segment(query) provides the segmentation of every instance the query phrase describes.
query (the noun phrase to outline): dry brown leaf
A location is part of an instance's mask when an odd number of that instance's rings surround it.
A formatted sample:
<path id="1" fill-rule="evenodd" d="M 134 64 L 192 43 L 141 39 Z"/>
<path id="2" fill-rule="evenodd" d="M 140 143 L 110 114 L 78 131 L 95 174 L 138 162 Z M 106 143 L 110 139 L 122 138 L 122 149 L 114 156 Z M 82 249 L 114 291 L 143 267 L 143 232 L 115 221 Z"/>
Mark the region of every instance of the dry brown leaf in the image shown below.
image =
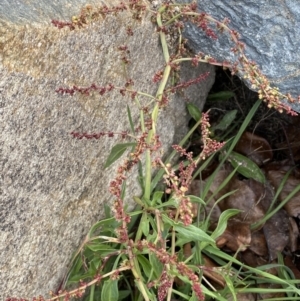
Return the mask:
<path id="1" fill-rule="evenodd" d="M 288 172 L 290 170 L 294 167 L 294 162 L 288 159 L 284 159 L 286 160 L 279 161 L 275 161 L 271 162 L 265 166 L 264 165 L 264 170 L 267 172 L 271 170 L 282 171 Z"/>
<path id="2" fill-rule="evenodd" d="M 256 135 L 249 132 L 244 132 L 241 137 L 234 149 L 235 151 L 240 153 L 246 156 L 254 162 L 259 166 L 260 166 L 268 162 L 272 159 L 273 155 L 272 149 L 267 140 L 261 137 Z"/>
<path id="3" fill-rule="evenodd" d="M 216 268 L 218 268 L 218 265 L 207 256 L 204 254 L 203 253 L 204 265 L 203 272 L 206 277 L 207 277 L 219 285 L 223 288 L 225 287 L 226 283 L 226 282 L 221 274 L 221 273 L 216 272 Z"/>
<path id="4" fill-rule="evenodd" d="M 279 196 L 279 199 L 281 202 L 285 200 L 288 195 L 298 186 L 300 185 L 300 180 L 291 175 L 290 175 L 285 183 L 283 188 Z M 284 205 L 284 208 L 290 216 L 298 217 L 299 214 L 300 216 L 300 192 L 298 192 L 288 203 Z M 272 184 L 275 188 L 275 190 L 277 190 L 285 175 L 285 172 L 269 170 L 267 173 L 267 177 Z"/>
<path id="5" fill-rule="evenodd" d="M 289 240 L 289 221 L 288 216 L 284 210 L 281 210 L 276 213 L 266 222 L 261 231 L 256 231 L 252 233 L 251 240 L 251 244 L 249 249 L 261 256 L 268 256 L 270 261 L 277 258 L 277 252 L 282 252 L 287 245 Z M 262 185 L 262 184 L 252 180 L 245 181 L 252 190 L 256 192 L 257 195 L 260 195 L 260 203 L 258 208 L 261 208 L 264 213 L 268 210 L 274 195 L 273 191 L 269 185 Z"/>
<path id="6" fill-rule="evenodd" d="M 300 272 L 293 261 L 292 258 L 287 256 L 287 257 L 284 258 L 284 264 L 291 269 L 294 274 L 294 275 L 296 279 L 300 279 Z"/>
<path id="7" fill-rule="evenodd" d="M 289 248 L 291 252 L 296 252 L 294 251 L 298 250 L 298 245 L 299 229 L 297 224 L 293 217 L 289 217 Z"/>
<path id="8" fill-rule="evenodd" d="M 284 210 L 280 210 L 272 216 L 264 225 L 263 230 L 267 244 L 269 252 L 269 260 L 271 261 L 277 258 L 277 253 L 282 251 L 287 245 L 289 241 L 289 219 L 287 214 Z"/>
<path id="9" fill-rule="evenodd" d="M 280 292 L 272 293 L 271 292 L 269 293 L 259 294 L 259 299 L 257 300 L 274 299 L 281 300 L 281 298 L 284 298 L 286 296 L 284 292 Z M 267 284 L 269 285 L 263 284 L 259 285 L 260 288 L 269 289 L 269 290 L 276 289 L 282 289 L 282 286 L 280 284 L 272 283 L 271 284 Z"/>
<path id="10" fill-rule="evenodd" d="M 272 186 L 271 186 L 269 182 L 266 182 L 266 184 L 263 184 L 259 182 L 252 179 L 246 179 L 248 180 L 244 180 L 244 181 L 252 190 L 256 195 L 259 200 L 259 203 L 262 207 L 265 212 L 269 209 L 271 203 L 272 203 L 274 196 L 274 190 Z"/>
<path id="11" fill-rule="evenodd" d="M 241 301 L 256 301 L 257 299 L 256 294 L 252 293 L 237 293 L 236 296 L 236 300 Z M 229 301 L 231 301 L 235 299 L 231 296 L 228 296 L 227 299 Z"/>
<path id="12" fill-rule="evenodd" d="M 235 219 L 232 219 L 228 221 L 227 227 L 223 234 L 216 239 L 216 245 L 221 248 L 225 247 L 233 251 L 241 250 L 242 251 L 246 250 L 247 246 L 249 246 L 251 241 L 251 236 L 250 225 Z"/>
<path id="13" fill-rule="evenodd" d="M 243 262 L 247 265 L 253 267 L 255 267 L 267 264 L 268 262 L 269 261 L 265 258 L 261 256 L 256 255 L 255 253 L 248 249 L 243 252 L 240 252 L 238 255 L 238 259 Z"/>
<path id="14" fill-rule="evenodd" d="M 260 231 L 256 231 L 251 234 L 251 243 L 249 249 L 250 250 L 256 254 L 260 256 L 268 256 L 268 249 L 266 241 L 265 236 L 262 230 L 258 230 Z"/>
<path id="15" fill-rule="evenodd" d="M 219 205 L 222 211 L 233 208 L 241 210 L 241 212 L 234 218 L 236 218 L 247 223 L 254 223 L 258 221 L 264 217 L 265 213 L 264 209 L 260 203 L 261 199 L 261 194 L 256 192 L 248 186 L 246 181 L 241 181 L 237 179 L 233 179 L 230 184 L 230 191 L 237 190 L 234 194 L 230 195 L 226 200 L 222 201 Z"/>
<path id="16" fill-rule="evenodd" d="M 213 195 L 214 193 L 214 199 L 217 200 L 220 198 L 229 191 L 229 185 L 228 185 L 221 190 L 219 192 L 218 190 L 220 186 L 229 174 L 230 174 L 231 170 L 226 168 L 221 170 L 216 174 L 212 183 L 210 186 L 210 191 Z"/>

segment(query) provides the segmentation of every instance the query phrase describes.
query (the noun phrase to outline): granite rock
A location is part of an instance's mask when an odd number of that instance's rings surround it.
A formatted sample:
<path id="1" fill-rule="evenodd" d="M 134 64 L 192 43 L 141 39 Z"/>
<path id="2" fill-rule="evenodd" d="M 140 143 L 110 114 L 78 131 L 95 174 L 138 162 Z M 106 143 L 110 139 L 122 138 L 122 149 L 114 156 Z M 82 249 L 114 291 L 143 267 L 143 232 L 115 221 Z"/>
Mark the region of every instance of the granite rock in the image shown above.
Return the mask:
<path id="1" fill-rule="evenodd" d="M 133 105 L 131 101 L 122 97 L 118 90 L 102 96 L 95 95 L 88 97 L 77 94 L 72 97 L 55 93 L 56 88 L 75 85 L 84 86 L 93 83 L 104 85 L 110 82 L 122 87 L 125 82 L 124 70 L 120 61 L 120 52 L 115 49 L 120 45 L 128 44 L 132 63 L 128 67 L 128 72 L 133 78 L 135 88 L 152 94 L 156 87 L 151 80 L 155 72 L 163 68 L 164 63 L 157 35 L 151 22 L 146 18 L 139 24 L 135 24 L 128 12 L 115 16 L 111 16 L 78 30 L 58 29 L 50 25 L 50 20 L 71 17 L 84 2 L 79 0 L 43 1 L 39 0 L 29 1 L 10 0 L 0 2 L 0 114 L 1 118 L 0 149 L 0 300 L 11 297 L 31 298 L 40 294 L 46 297 L 49 291 L 56 289 L 64 274 L 71 257 L 92 224 L 102 217 L 104 204 L 110 204 L 112 198 L 108 191 L 108 184 L 113 179 L 116 165 L 107 170 L 102 169 L 110 149 L 118 140 L 106 138 L 99 140 L 74 140 L 70 135 L 71 131 L 95 132 L 112 130 L 119 131 L 130 129 L 125 105 Z M 166 150 L 174 142 L 178 142 L 185 132 L 188 118 L 182 96 L 173 96 L 169 107 L 161 115 L 159 132 Z M 207 65 L 200 65 L 196 70 L 187 65 L 183 69 L 182 80 L 195 77 L 204 72 L 210 71 L 210 75 L 205 82 L 186 91 L 186 97 L 201 107 L 214 80 L 214 69 Z M 128 178 L 128 206 L 132 208 L 131 196 L 139 193 L 135 173 Z M 134 35 L 129 38 L 125 28 L 130 25 L 134 28 Z M 133 119 L 138 119 L 138 111 L 132 108 Z"/>

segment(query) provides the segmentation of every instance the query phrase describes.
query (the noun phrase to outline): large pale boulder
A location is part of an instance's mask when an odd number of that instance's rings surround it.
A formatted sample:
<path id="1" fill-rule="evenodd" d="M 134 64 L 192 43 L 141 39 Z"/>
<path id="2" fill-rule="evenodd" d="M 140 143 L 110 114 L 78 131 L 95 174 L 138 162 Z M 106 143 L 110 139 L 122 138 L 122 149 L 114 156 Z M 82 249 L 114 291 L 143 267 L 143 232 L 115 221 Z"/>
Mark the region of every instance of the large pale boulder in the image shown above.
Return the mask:
<path id="1" fill-rule="evenodd" d="M 278 87 L 283 94 L 290 93 L 296 99 L 300 93 L 300 88 L 299 84 L 300 78 L 300 2 L 293 0 L 280 1 L 264 0 L 257 0 L 253 1 L 245 0 L 229 0 L 225 1 L 221 0 L 197 0 L 198 10 L 209 14 L 221 21 L 225 18 L 229 18 L 231 22 L 229 26 L 241 34 L 241 40 L 246 46 L 245 52 L 249 59 L 256 62 L 263 72 L 268 78 L 274 87 Z M 219 34 L 219 39 L 216 41 L 209 38 L 200 29 L 188 23 L 185 33 L 189 40 L 190 46 L 197 52 L 201 51 L 215 58 L 220 61 L 235 61 L 236 58 L 230 49 L 234 47 L 228 35 Z M 300 103 L 295 103 L 290 106 L 296 111 L 300 112 Z M 185 3 L 190 3 L 190 0 L 178 0 L 178 2 Z M 242 79 L 244 74 L 240 74 Z"/>
<path id="2" fill-rule="evenodd" d="M 112 83 L 117 86 L 124 86 L 125 74 L 117 47 L 124 44 L 129 46 L 131 63 L 127 71 L 132 78 L 136 89 L 150 93 L 155 92 L 156 86 L 152 81 L 153 74 L 164 67 L 158 36 L 147 16 L 141 23 L 132 20 L 128 12 L 112 16 L 73 31 L 66 29 L 59 30 L 49 24 L 52 18 L 61 19 L 72 16 L 84 1 L 72 1 L 72 7 L 67 6 L 68 1 L 36 1 L 15 1 L 0 1 L 0 112 L 1 120 L 0 149 L 0 300 L 12 296 L 30 298 L 39 294 L 47 295 L 48 291 L 56 289 L 64 274 L 71 256 L 92 224 L 103 216 L 103 206 L 113 201 L 108 191 L 108 184 L 113 178 L 116 165 L 105 171 L 103 166 L 109 152 L 118 139 L 105 137 L 99 140 L 75 140 L 70 136 L 71 131 L 88 132 L 111 131 L 118 132 L 129 129 L 126 106 L 132 107 L 133 119 L 137 119 L 137 112 L 131 100 L 123 97 L 117 90 L 101 96 L 97 94 L 88 97 L 77 94 L 71 96 L 54 93 L 57 88 L 75 85 L 84 86 L 94 83 L 101 85 Z M 186 130 L 187 115 L 183 96 L 173 96 L 170 104 L 161 115 L 159 131 L 166 150 L 173 142 L 177 142 Z M 214 80 L 214 69 L 202 64 L 196 70 L 187 65 L 183 70 L 182 80 L 195 77 L 208 70 L 211 74 L 204 82 L 186 91 L 186 96 L 201 107 Z M 129 196 L 140 193 L 134 173 L 128 180 L 128 195 L 129 209 L 134 206 Z M 130 38 L 125 31 L 130 24 L 135 34 Z"/>

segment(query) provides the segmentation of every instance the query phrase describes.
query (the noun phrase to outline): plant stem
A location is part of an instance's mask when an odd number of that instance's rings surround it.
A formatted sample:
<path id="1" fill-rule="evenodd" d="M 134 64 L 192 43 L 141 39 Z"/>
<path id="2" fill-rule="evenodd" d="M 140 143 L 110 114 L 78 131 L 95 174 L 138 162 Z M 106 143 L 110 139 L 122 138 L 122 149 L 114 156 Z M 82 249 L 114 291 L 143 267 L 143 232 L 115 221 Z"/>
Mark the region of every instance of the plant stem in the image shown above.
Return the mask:
<path id="1" fill-rule="evenodd" d="M 162 98 L 163 94 L 169 78 L 171 70 L 171 67 L 169 63 L 170 55 L 169 57 L 169 52 L 166 40 L 166 36 L 164 32 L 160 32 L 160 38 L 163 50 L 164 58 L 167 64 L 164 71 L 163 76 L 156 94 L 158 101 L 154 107 L 152 113 L 152 128 L 149 132 L 147 139 L 147 143 L 150 144 L 152 139 L 156 132 L 156 126 L 158 117 L 159 109 L 159 103 Z M 151 160 L 151 153 L 149 149 L 147 149 L 146 152 L 145 180 L 145 188 L 144 197 L 146 200 L 150 200 L 151 188 L 151 179 L 152 175 Z M 162 23 L 161 19 L 161 15 L 159 12 L 157 15 L 157 24 L 160 26 Z"/>

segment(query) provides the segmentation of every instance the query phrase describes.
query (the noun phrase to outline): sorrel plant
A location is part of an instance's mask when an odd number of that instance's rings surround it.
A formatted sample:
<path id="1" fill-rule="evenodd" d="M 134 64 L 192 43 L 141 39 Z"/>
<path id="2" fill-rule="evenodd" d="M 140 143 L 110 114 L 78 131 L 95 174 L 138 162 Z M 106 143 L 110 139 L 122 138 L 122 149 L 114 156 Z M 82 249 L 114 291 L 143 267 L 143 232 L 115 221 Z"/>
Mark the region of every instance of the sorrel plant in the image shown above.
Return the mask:
<path id="1" fill-rule="evenodd" d="M 173 74 L 179 72 L 181 62 L 189 60 L 194 67 L 201 62 L 230 69 L 233 74 L 241 70 L 247 79 L 258 92 L 258 98 L 266 102 L 269 107 L 293 115 L 297 115 L 281 100 L 296 101 L 289 94 L 283 95 L 275 88 L 271 87 L 269 81 L 261 72 L 256 64 L 247 59 L 244 45 L 239 39 L 239 34 L 230 28 L 228 19 L 221 21 L 215 19 L 203 12 L 197 12 L 197 6 L 195 2 L 183 5 L 166 2 L 157 9 L 152 9 L 141 0 L 130 0 L 111 7 L 105 6 L 95 7 L 88 5 L 68 22 L 53 20 L 53 25 L 59 28 L 67 27 L 71 30 L 77 30 L 109 14 L 118 14 L 126 10 L 132 12 L 132 17 L 138 20 L 144 17 L 145 10 L 150 10 L 161 42 L 165 66 L 153 76 L 153 82 L 158 84 L 156 94 L 152 96 L 133 88 L 133 82 L 129 78 L 123 87 L 117 87 L 112 84 L 102 86 L 93 84 L 87 87 L 58 87 L 56 93 L 73 95 L 79 93 L 88 96 L 92 92 L 103 95 L 117 89 L 122 95 L 129 96 L 140 108 L 140 132 L 135 131 L 136 127 L 132 122 L 129 106 L 128 113 L 132 132 L 71 133 L 75 139 L 99 139 L 103 136 L 120 137 L 129 141 L 116 145 L 109 156 L 106 165 L 110 165 L 124 153 L 126 149 L 131 149 L 129 156 L 118 166 L 114 180 L 110 182 L 109 189 L 114 199 L 112 211 L 106 209 L 107 217 L 93 225 L 72 261 L 72 266 L 60 290 L 53 292 L 50 300 L 68 300 L 74 297 L 82 297 L 86 291 L 89 300 L 120 300 L 127 297 L 133 300 L 175 300 L 201 300 L 212 298 L 216 300 L 226 300 L 230 294 L 235 301 L 238 293 L 264 292 L 264 288 L 255 288 L 255 283 L 276 283 L 279 287 L 273 290 L 286 290 L 290 300 L 296 300 L 299 291 L 292 279 L 280 278 L 264 271 L 267 267 L 258 269 L 245 266 L 234 257 L 226 254 L 216 247 L 215 240 L 226 228 L 227 220 L 239 212 L 233 209 L 224 211 L 214 232 L 209 232 L 208 227 L 209 219 L 199 221 L 193 210 L 193 203 L 205 207 L 209 181 L 201 196 L 191 196 L 187 194 L 193 178 L 200 173 L 209 163 L 213 155 L 225 146 L 226 152 L 218 168 L 224 163 L 251 119 L 259 105 L 259 101 L 255 103 L 234 139 L 226 141 L 215 141 L 210 137 L 209 114 L 198 112 L 196 108 L 190 107 L 190 112 L 197 122 L 179 145 L 174 145 L 172 154 L 165 160 L 160 152 L 161 146 L 157 125 L 160 110 L 167 107 L 171 94 L 204 80 L 207 74 L 186 82 L 178 82 L 172 85 L 170 79 Z M 217 39 L 219 34 L 228 34 L 233 42 L 232 52 L 236 54 L 237 59 L 235 63 L 217 61 L 209 55 L 199 53 L 189 57 L 182 34 L 185 22 L 191 22 L 206 33 L 211 39 Z M 135 166 L 139 166 L 142 191 L 142 195 L 133 197 L 138 207 L 132 212 L 127 212 L 124 202 L 127 174 Z M 221 275 L 227 287 L 219 292 L 204 275 L 207 271 L 202 254 L 210 255 L 220 266 L 212 269 L 214 273 Z M 185 143 L 191 135 L 200 126 L 203 146 L 197 158 L 185 149 Z M 175 169 L 170 162 L 176 153 L 185 159 Z M 168 35 L 178 36 L 178 45 L 170 49 L 167 40 Z M 123 53 L 122 61 L 125 65 L 129 63 L 126 54 L 128 50 L 126 45 L 121 45 L 118 50 Z M 141 106 L 139 96 L 148 96 L 149 104 Z M 65 290 L 66 282 L 73 285 L 78 283 L 76 288 Z M 185 253 L 185 246 L 192 243 L 193 251 Z M 165 186 L 160 191 L 158 183 L 162 180 Z M 134 34 L 134 29 L 127 28 L 128 35 Z M 45 300 L 41 296 L 34 300 Z M 9 301 L 18 300 L 10 297 Z"/>

